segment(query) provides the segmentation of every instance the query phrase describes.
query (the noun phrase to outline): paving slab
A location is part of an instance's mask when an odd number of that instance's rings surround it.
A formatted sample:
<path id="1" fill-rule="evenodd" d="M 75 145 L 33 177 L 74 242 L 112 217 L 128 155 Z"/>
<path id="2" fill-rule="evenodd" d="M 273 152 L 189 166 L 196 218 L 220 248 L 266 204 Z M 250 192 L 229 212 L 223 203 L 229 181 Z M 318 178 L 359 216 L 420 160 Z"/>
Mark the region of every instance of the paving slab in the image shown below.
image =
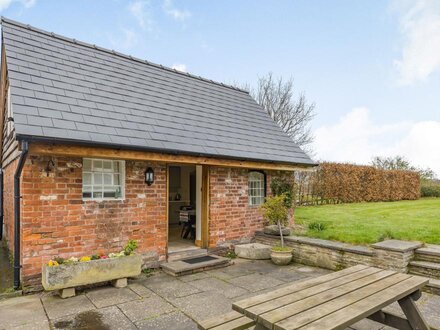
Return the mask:
<path id="1" fill-rule="evenodd" d="M 42 329 L 48 328 L 47 318 L 42 304 L 38 295 L 32 295 L 26 296 L 12 298 L 0 301 L 0 329 L 19 327 L 22 329 L 37 329 L 40 325 Z"/>
<path id="2" fill-rule="evenodd" d="M 124 303 L 117 306 L 132 322 L 138 322 L 146 320 L 150 318 L 169 313 L 175 311 L 175 307 L 173 306 L 162 298 L 156 295 L 140 300 Z"/>
<path id="3" fill-rule="evenodd" d="M 137 300 L 142 299 L 134 292 L 128 288 L 103 287 L 104 288 L 95 289 L 90 291 L 85 294 L 90 300 L 97 308 L 101 308 L 119 304 L 133 300 Z"/>
<path id="4" fill-rule="evenodd" d="M 57 319 L 67 315 L 76 314 L 87 311 L 95 309 L 95 307 L 92 303 L 86 296 L 87 295 L 82 294 L 77 296 L 65 299 L 53 295 L 49 296 L 45 296 L 41 298 L 45 309 L 50 319 Z"/>
<path id="5" fill-rule="evenodd" d="M 128 285 L 129 290 L 130 289 L 138 295 L 143 298 L 150 297 L 155 294 L 151 290 L 147 288 L 143 285 L 139 283 L 132 283 Z"/>
<path id="6" fill-rule="evenodd" d="M 207 278 L 211 277 L 210 276 L 207 272 L 198 272 L 200 273 L 196 273 L 179 277 L 180 280 L 184 282 L 190 282 L 196 280 Z"/>
<path id="7" fill-rule="evenodd" d="M 190 286 L 191 285 L 195 287 L 201 291 L 211 291 L 216 292 L 223 295 L 228 298 L 232 298 L 243 295 L 249 292 L 249 291 L 226 282 L 215 278 L 206 278 L 204 279 L 198 280 L 190 282 Z"/>
<path id="8" fill-rule="evenodd" d="M 285 282 L 278 280 L 266 275 L 256 274 L 247 275 L 238 277 L 227 280 L 230 283 L 234 285 L 245 289 L 252 292 L 255 292 L 269 288 L 278 286 L 285 283 Z"/>
<path id="9" fill-rule="evenodd" d="M 253 273 L 253 271 L 249 269 L 247 269 L 241 265 L 234 265 L 227 268 L 226 268 L 211 270 L 206 272 L 209 276 L 218 278 L 222 280 L 226 280 L 241 276 L 248 275 Z"/>
<path id="10" fill-rule="evenodd" d="M 232 310 L 232 305 L 231 300 L 227 298 L 222 295 L 218 295 L 217 291 L 208 291 L 180 298 L 174 298 L 170 301 L 181 310 L 183 311 L 193 319 L 197 321 L 201 321 L 215 316 L 224 314 Z"/>
<path id="11" fill-rule="evenodd" d="M 111 306 L 97 310 L 91 310 L 72 315 L 66 316 L 52 321 L 52 325 L 53 329 L 78 329 L 103 330 L 136 329 L 135 325 L 115 306 Z"/>
<path id="12" fill-rule="evenodd" d="M 310 274 L 297 272 L 297 270 L 293 268 L 289 268 L 279 267 L 279 269 L 274 270 L 269 273 L 265 274 L 268 276 L 273 278 L 287 283 L 289 282 L 293 282 L 306 278 L 310 277 Z"/>
<path id="13" fill-rule="evenodd" d="M 284 267 L 290 268 L 290 265 L 285 266 L 281 266 L 273 264 L 271 261 L 263 260 L 252 260 L 247 263 L 243 264 L 240 264 L 237 266 L 245 269 L 250 272 L 255 273 L 263 274 L 267 274 L 275 270 L 277 270 Z"/>
<path id="14" fill-rule="evenodd" d="M 168 276 L 154 276 L 150 278 L 150 281 L 144 281 L 143 285 L 157 294 L 163 297 L 169 298 L 170 297 L 182 297 L 201 292 L 202 291 L 195 287 L 188 284 L 175 277 L 167 275 Z"/>
<path id="15" fill-rule="evenodd" d="M 194 330 L 198 329 L 197 324 L 187 316 L 180 312 L 173 312 L 168 314 L 167 314 L 136 323 L 137 329 L 148 330 L 167 330 L 171 329 L 188 330 Z"/>
<path id="16" fill-rule="evenodd" d="M 359 321 L 349 327 L 352 329 L 355 330 L 379 330 L 383 329 L 384 325 L 380 323 L 368 319 L 364 319 L 360 321 Z"/>

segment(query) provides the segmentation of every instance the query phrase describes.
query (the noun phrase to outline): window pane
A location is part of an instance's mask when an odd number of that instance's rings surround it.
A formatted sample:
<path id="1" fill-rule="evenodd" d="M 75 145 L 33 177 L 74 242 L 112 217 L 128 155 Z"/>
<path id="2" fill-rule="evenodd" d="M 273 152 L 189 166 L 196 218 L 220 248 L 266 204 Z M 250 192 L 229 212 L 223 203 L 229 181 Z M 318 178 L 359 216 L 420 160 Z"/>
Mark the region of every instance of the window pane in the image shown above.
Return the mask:
<path id="1" fill-rule="evenodd" d="M 94 179 L 93 184 L 95 185 L 102 184 L 102 174 L 100 173 L 94 173 L 93 178 Z"/>
<path id="2" fill-rule="evenodd" d="M 83 184 L 86 185 L 91 185 L 92 183 L 91 177 L 91 173 L 84 173 L 83 176 Z"/>
<path id="3" fill-rule="evenodd" d="M 98 192 L 94 191 L 93 194 L 93 198 L 102 198 L 102 192 Z"/>
<path id="4" fill-rule="evenodd" d="M 103 161 L 101 160 L 93 160 L 93 171 L 101 171 L 103 164 L 102 166 Z"/>
<path id="5" fill-rule="evenodd" d="M 104 185 L 112 185 L 112 174 L 108 174 L 106 173 L 104 174 L 103 175 L 104 181 Z"/>
<path id="6" fill-rule="evenodd" d="M 83 192 L 83 198 L 91 198 L 92 196 L 91 192 Z"/>
<path id="7" fill-rule="evenodd" d="M 114 172 L 119 172 L 120 170 L 120 165 L 119 167 L 120 162 L 118 161 L 113 161 Z"/>
<path id="8" fill-rule="evenodd" d="M 104 191 L 104 198 L 116 198 L 116 192 L 114 191 Z"/>
<path id="9" fill-rule="evenodd" d="M 112 170 L 112 161 L 103 161 L 103 170 L 106 172 L 111 172 Z"/>
<path id="10" fill-rule="evenodd" d="M 113 177 L 114 180 L 113 184 L 116 185 L 120 185 L 120 175 L 118 174 L 114 174 Z"/>
<path id="11" fill-rule="evenodd" d="M 83 162 L 83 171 L 91 171 L 92 165 L 91 167 L 91 163 L 92 163 L 90 159 L 84 159 Z"/>

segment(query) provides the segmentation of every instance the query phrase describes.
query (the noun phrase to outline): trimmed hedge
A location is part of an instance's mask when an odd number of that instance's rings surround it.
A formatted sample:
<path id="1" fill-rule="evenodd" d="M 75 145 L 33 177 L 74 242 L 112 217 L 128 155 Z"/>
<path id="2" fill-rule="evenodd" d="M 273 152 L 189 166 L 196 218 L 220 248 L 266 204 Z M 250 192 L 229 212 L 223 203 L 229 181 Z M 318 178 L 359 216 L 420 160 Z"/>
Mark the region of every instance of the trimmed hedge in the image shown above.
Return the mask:
<path id="1" fill-rule="evenodd" d="M 307 180 L 311 187 L 310 192 L 313 197 L 308 199 L 312 204 L 319 203 L 341 203 L 362 202 L 385 201 L 414 200 L 420 198 L 420 178 L 418 173 L 410 171 L 394 170 L 386 170 L 378 169 L 372 166 L 363 166 L 350 164 L 330 163 L 321 163 L 316 172 Z"/>
<path id="2" fill-rule="evenodd" d="M 421 190 L 421 196 L 424 197 L 440 197 L 440 184 L 438 183 L 422 183 Z"/>

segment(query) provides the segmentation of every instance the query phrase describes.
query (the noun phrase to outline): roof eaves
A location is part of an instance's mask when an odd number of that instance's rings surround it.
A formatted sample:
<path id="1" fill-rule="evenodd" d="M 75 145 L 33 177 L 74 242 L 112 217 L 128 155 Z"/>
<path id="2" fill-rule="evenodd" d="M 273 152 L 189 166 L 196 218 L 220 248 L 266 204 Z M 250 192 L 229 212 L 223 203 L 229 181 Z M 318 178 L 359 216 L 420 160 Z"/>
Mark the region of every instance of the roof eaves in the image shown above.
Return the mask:
<path id="1" fill-rule="evenodd" d="M 32 136 L 23 134 L 15 134 L 18 141 L 38 142 L 45 143 L 68 144 L 73 144 L 83 146 L 94 147 L 111 148 L 119 150 L 132 150 L 156 152 L 161 153 L 175 155 L 187 155 L 200 157 L 217 158 L 236 160 L 242 160 L 261 162 L 271 164 L 282 164 L 298 166 L 306 168 L 318 166 L 320 164 L 314 163 L 301 163 L 281 161 L 274 161 L 245 157 L 244 158 L 231 156 L 200 153 L 177 150 L 165 149 L 150 147 L 141 147 L 102 142 L 82 141 L 71 139 L 53 138 Z"/>

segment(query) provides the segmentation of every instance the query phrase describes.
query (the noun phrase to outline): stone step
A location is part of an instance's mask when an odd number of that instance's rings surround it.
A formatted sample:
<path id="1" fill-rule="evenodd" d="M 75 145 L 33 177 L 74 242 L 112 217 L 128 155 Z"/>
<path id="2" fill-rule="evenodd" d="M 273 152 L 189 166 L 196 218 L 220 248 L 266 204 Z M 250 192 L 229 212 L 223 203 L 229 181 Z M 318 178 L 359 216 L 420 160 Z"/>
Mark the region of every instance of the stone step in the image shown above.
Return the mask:
<path id="1" fill-rule="evenodd" d="M 174 276 L 181 276 L 199 272 L 228 266 L 231 264 L 230 259 L 223 257 L 215 255 L 211 255 L 207 256 L 195 257 L 164 263 L 161 266 L 162 270 L 167 273 Z M 189 263 L 192 261 L 197 261 L 194 259 L 203 258 L 208 256 L 211 260 L 201 261 L 203 262 Z"/>
<path id="2" fill-rule="evenodd" d="M 423 261 L 440 263 L 440 246 L 438 245 L 428 245 L 424 247 L 416 250 L 415 251 L 415 260 L 419 261 Z"/>
<path id="3" fill-rule="evenodd" d="M 424 287 L 424 291 L 428 292 L 433 294 L 440 295 L 440 280 L 436 279 L 430 279 L 429 283 Z"/>
<path id="4" fill-rule="evenodd" d="M 191 248 L 189 249 L 181 250 L 173 252 L 169 252 L 168 255 L 168 262 L 180 260 L 195 257 L 204 256 L 208 254 L 207 249 L 195 248 Z"/>
<path id="5" fill-rule="evenodd" d="M 411 261 L 409 264 L 409 273 L 411 274 L 423 276 L 433 279 L 435 279 L 440 280 L 440 263 L 431 262 L 423 261 Z"/>

